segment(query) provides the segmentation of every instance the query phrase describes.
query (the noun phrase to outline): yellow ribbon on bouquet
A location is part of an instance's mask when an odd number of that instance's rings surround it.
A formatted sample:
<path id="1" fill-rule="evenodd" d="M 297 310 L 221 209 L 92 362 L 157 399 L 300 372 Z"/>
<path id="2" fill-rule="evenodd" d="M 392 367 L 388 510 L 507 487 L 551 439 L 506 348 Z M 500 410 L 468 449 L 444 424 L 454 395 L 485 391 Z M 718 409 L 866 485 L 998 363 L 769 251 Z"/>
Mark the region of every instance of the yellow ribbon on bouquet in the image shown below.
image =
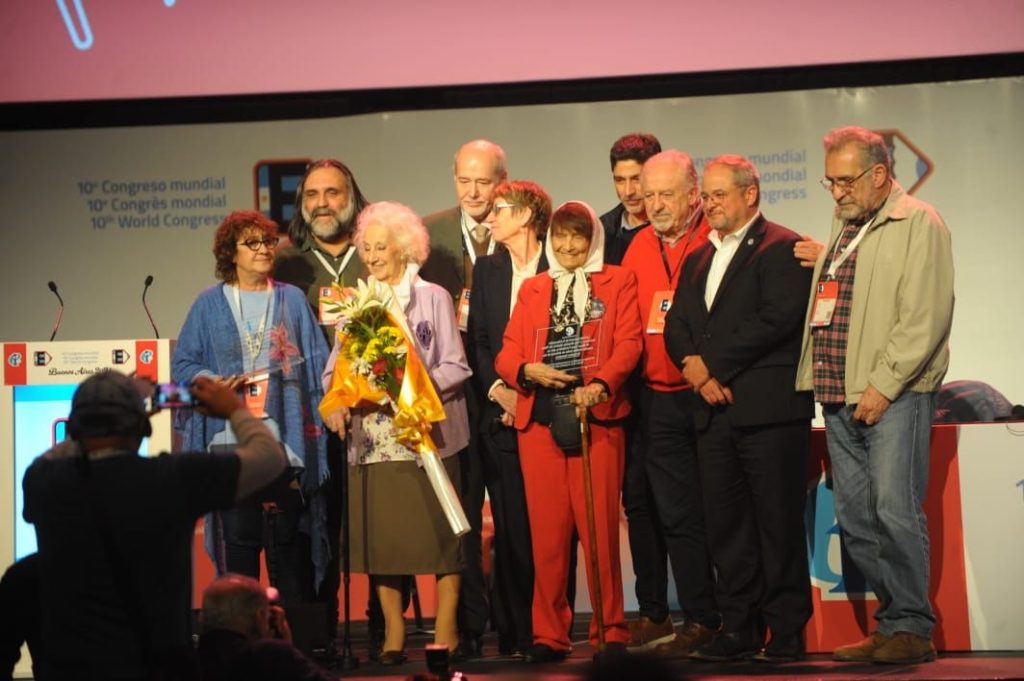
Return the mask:
<path id="1" fill-rule="evenodd" d="M 416 452 L 443 512 L 454 534 L 461 537 L 471 529 L 453 485 L 448 477 L 430 434 L 433 423 L 444 420 L 446 416 L 443 405 L 425 367 L 419 357 L 403 318 L 400 322 L 389 309 L 384 316 L 386 322 L 399 330 L 406 350 L 404 369 L 398 395 L 392 396 L 355 370 L 346 348 L 347 335 L 339 332 L 337 341 L 340 345 L 336 359 L 330 387 L 319 405 L 320 414 L 325 417 L 337 411 L 340 407 L 381 406 L 390 402 L 394 409 L 393 423 L 396 439 L 405 446 Z M 364 282 L 360 282 L 359 296 L 365 303 L 374 292 Z"/>

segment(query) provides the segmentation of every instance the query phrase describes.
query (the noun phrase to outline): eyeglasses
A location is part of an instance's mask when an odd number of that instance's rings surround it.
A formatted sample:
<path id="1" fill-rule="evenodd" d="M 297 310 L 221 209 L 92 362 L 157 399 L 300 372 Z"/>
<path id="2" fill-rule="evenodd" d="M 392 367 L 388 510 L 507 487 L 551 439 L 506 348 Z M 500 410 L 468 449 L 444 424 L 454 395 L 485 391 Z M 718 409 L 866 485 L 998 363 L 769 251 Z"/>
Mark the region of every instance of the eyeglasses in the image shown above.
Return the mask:
<path id="1" fill-rule="evenodd" d="M 499 202 L 501 203 L 496 202 L 493 207 L 496 213 L 502 209 L 507 208 L 515 208 L 516 206 L 515 204 L 511 204 L 506 202 Z"/>
<path id="2" fill-rule="evenodd" d="M 837 178 L 833 179 L 826 176 L 820 179 L 819 182 L 824 189 L 831 193 L 834 189 L 838 189 L 843 192 L 849 192 L 855 183 L 875 167 L 872 165 L 855 177 L 851 178 Z"/>
<path id="3" fill-rule="evenodd" d="M 268 250 L 274 250 L 278 245 L 280 240 L 279 237 L 265 237 L 262 239 L 249 239 L 242 242 L 238 242 L 238 246 L 244 246 L 254 252 L 258 252 L 260 247 L 264 247 Z"/>

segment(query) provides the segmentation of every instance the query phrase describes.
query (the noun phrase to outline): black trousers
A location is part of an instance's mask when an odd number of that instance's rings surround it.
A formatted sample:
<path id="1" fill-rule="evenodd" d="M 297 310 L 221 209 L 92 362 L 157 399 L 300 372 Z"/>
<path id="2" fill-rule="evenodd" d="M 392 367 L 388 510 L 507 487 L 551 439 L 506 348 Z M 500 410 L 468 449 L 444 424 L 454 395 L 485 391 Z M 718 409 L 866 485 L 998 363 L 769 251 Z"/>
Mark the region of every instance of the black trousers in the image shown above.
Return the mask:
<path id="1" fill-rule="evenodd" d="M 471 530 L 461 538 L 466 566 L 462 573 L 457 614 L 457 623 L 461 638 L 476 638 L 484 635 L 489 616 L 488 590 L 483 570 L 481 533 L 482 529 L 482 511 L 484 500 L 484 484 L 483 463 L 478 428 L 483 398 L 475 381 L 470 380 L 465 383 L 466 397 L 470 434 L 470 445 L 460 454 L 461 500 Z"/>
<path id="2" fill-rule="evenodd" d="M 675 583 L 680 607 L 686 619 L 716 628 L 720 620 L 714 597 L 712 573 L 705 530 L 703 498 L 697 461 L 696 436 L 693 421 L 693 400 L 697 398 L 692 391 L 660 392 L 644 386 L 640 391 L 640 413 L 637 427 L 641 434 L 642 446 L 627 463 L 625 502 L 641 613 L 658 622 L 668 616 L 666 554 Z"/>
<path id="3" fill-rule="evenodd" d="M 662 621 L 669 613 L 667 598 L 667 574 L 668 556 L 645 466 L 646 456 L 646 441 L 641 424 L 641 384 L 631 386 L 630 397 L 634 407 L 624 424 L 626 446 L 624 479 L 622 500 L 627 522 L 630 553 L 635 576 L 635 592 L 640 614 L 656 622 Z"/>
<path id="4" fill-rule="evenodd" d="M 810 421 L 803 419 L 787 423 L 742 427 L 733 426 L 726 410 L 715 410 L 707 428 L 698 434 L 699 460 L 709 544 L 717 573 L 716 599 L 721 610 L 724 630 L 740 633 L 770 629 L 774 637 L 801 633 L 812 612 L 804 523 L 806 466 L 810 451 Z"/>
<path id="5" fill-rule="evenodd" d="M 494 557 L 492 577 L 491 604 L 494 623 L 498 633 L 499 650 L 504 653 L 527 650 L 532 643 L 531 607 L 533 591 L 534 568 L 529 524 L 523 478 L 515 430 L 500 423 L 500 409 L 487 408 L 483 417 L 479 442 L 483 465 L 483 474 L 490 501 L 490 507 L 494 525 Z"/>
<path id="6" fill-rule="evenodd" d="M 328 433 L 327 444 L 328 463 L 330 475 L 325 492 L 326 496 L 326 528 L 330 555 L 323 580 L 316 592 L 315 600 L 325 605 L 329 636 L 332 641 L 335 636 L 339 619 L 339 601 L 338 594 L 341 578 L 340 543 L 342 514 L 345 502 L 343 495 L 343 478 L 347 473 L 347 458 L 345 450 L 345 442 L 334 433 Z"/>

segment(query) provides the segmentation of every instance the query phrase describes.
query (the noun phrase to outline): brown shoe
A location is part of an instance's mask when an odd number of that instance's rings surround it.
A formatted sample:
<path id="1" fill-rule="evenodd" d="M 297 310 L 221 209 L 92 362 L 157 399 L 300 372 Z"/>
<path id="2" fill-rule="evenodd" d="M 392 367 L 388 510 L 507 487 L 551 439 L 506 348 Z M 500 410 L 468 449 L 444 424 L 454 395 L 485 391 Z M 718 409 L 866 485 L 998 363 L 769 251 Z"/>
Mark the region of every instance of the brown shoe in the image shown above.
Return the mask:
<path id="1" fill-rule="evenodd" d="M 650 650 L 661 644 L 671 641 L 676 635 L 670 616 L 666 616 L 662 623 L 656 623 L 645 616 L 641 615 L 638 618 L 627 622 L 627 628 L 630 635 L 630 639 L 627 645 L 628 650 L 633 651 Z"/>
<path id="2" fill-rule="evenodd" d="M 932 661 L 936 659 L 936 651 L 930 639 L 912 633 L 899 631 L 895 633 L 885 644 L 875 650 L 871 658 L 872 662 L 882 664 L 914 664 Z"/>
<path id="3" fill-rule="evenodd" d="M 856 643 L 843 646 L 836 648 L 833 652 L 833 659 L 837 661 L 850 662 L 868 662 L 872 661 L 874 652 L 890 640 L 890 637 L 880 632 L 875 632 L 868 637 Z"/>
<path id="4" fill-rule="evenodd" d="M 706 645 L 712 642 L 715 636 L 715 631 L 697 622 L 689 622 L 676 631 L 674 639 L 656 646 L 654 650 L 656 654 L 668 657 L 687 657 L 695 649 Z"/>

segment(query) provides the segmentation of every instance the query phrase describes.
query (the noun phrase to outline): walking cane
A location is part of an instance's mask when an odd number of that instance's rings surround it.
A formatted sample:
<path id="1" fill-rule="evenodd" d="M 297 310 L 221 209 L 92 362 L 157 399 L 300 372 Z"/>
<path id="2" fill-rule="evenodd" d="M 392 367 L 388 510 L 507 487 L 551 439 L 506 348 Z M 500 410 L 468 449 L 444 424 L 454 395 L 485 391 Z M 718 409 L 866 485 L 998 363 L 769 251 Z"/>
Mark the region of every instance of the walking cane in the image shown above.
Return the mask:
<path id="1" fill-rule="evenodd" d="M 598 653 L 603 653 L 605 648 L 605 635 L 603 617 L 603 601 L 601 586 L 594 506 L 589 445 L 589 435 L 586 409 L 584 409 L 580 419 L 582 457 L 584 476 L 584 489 L 590 552 L 590 564 L 593 588 L 594 603 L 592 603 L 598 631 Z"/>

